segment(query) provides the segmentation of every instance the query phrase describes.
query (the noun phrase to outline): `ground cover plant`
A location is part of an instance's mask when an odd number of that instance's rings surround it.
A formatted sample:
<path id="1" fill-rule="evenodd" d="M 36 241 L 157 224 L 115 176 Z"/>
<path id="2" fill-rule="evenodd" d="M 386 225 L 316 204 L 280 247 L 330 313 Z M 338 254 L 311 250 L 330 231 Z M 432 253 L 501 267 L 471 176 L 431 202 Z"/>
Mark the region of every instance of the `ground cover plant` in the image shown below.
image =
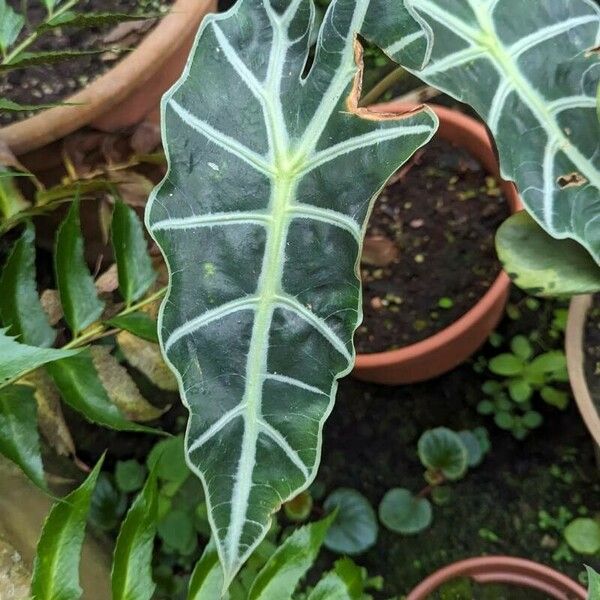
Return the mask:
<path id="1" fill-rule="evenodd" d="M 597 113 L 599 10 L 589 0 L 540 1 L 514 30 L 514 12 L 507 1 L 460 1 L 451 12 L 441 0 L 333 0 L 316 28 L 314 6 L 307 0 L 240 0 L 227 12 L 204 21 L 180 82 L 162 99 L 162 127 L 168 174 L 151 195 L 146 211 L 146 228 L 163 253 L 168 269 L 168 286 L 156 285 L 157 267 L 148 254 L 140 217 L 120 199 L 114 183 L 92 178 L 49 197 L 31 174 L 23 173 L 37 191 L 30 207 L 18 189 L 23 171 L 15 159 L 2 174 L 3 226 L 9 248 L 1 277 L 0 450 L 42 488 L 47 485 L 36 422 L 44 434 L 39 406 L 52 396 L 54 425 L 63 428 L 59 399 L 90 422 L 120 431 L 136 432 L 147 450 L 164 431 L 161 416 L 169 403 L 148 403 L 130 369 L 136 369 L 165 392 L 173 389 L 173 380 L 156 361 L 159 342 L 189 415 L 167 429 L 185 434 L 159 446 L 149 462 L 122 461 L 101 478 L 99 460 L 85 482 L 51 512 L 41 535 L 31 582 L 35 598 L 79 597 L 78 556 L 89 507 L 92 522 L 113 532 L 126 514 L 116 541 L 112 574 L 113 598 L 149 598 L 172 587 L 181 598 L 246 597 L 365 598 L 383 584 L 343 558 L 320 579 L 297 587 L 323 545 L 331 551 L 351 555 L 373 550 L 379 536 L 374 502 L 386 530 L 415 535 L 432 522 L 428 494 L 442 509 L 454 492 L 444 485 L 477 468 L 488 448 L 478 422 L 449 429 L 433 422 L 419 431 L 418 457 L 426 469 L 427 491 L 396 479 L 376 501 L 337 481 L 322 503 L 315 489 L 325 419 L 333 412 L 338 379 L 351 371 L 354 361 L 353 335 L 361 319 L 360 261 L 366 225 L 375 200 L 388 179 L 434 135 L 439 120 L 424 106 L 399 115 L 370 111 L 361 105 L 363 38 L 423 81 L 472 106 L 488 124 L 498 149 L 503 177 L 516 182 L 529 215 L 510 218 L 498 234 L 500 257 L 518 283 L 533 293 L 551 294 L 596 290 L 598 244 L 596 228 L 598 118 Z M 476 406 L 519 439 L 542 424 L 545 408 L 532 409 L 535 394 L 554 408 L 568 410 L 564 354 L 547 346 L 562 336 L 559 327 L 542 342 L 518 332 L 507 337 L 507 349 L 474 364 L 496 377 L 479 382 Z M 80 222 L 81 196 L 97 190 L 111 194 L 112 284 L 99 296 L 97 272 L 87 264 Z M 50 319 L 38 294 L 34 227 L 28 218 L 49 212 L 65 201 L 69 204 L 53 250 L 56 320 Z M 594 556 L 594 538 L 586 536 L 595 517 L 580 512 L 559 531 L 573 550 Z M 290 522 L 321 518 L 279 537 L 273 515 L 283 506 Z M 75 456 L 75 446 L 62 428 L 63 436 L 47 435 L 57 451 Z M 160 475 L 161 453 L 172 451 L 183 468 Z M 8 59 L 21 22 L 12 11 L 4 51 Z M 155 543 L 172 561 L 150 570 Z M 100 512 L 91 490 L 101 490 L 112 515 Z M 502 541 L 497 532 L 482 525 L 478 535 L 487 542 Z M 198 537 L 213 539 L 199 558 Z M 441 296 L 438 308 L 448 310 L 453 300 Z M 223 89 L 237 90 L 224 105 Z M 154 369 L 138 358 L 153 355 Z M 167 294 L 158 316 L 155 302 Z M 364 538 L 351 534 L 356 521 Z M 524 245 L 523 227 L 533 243 Z"/>

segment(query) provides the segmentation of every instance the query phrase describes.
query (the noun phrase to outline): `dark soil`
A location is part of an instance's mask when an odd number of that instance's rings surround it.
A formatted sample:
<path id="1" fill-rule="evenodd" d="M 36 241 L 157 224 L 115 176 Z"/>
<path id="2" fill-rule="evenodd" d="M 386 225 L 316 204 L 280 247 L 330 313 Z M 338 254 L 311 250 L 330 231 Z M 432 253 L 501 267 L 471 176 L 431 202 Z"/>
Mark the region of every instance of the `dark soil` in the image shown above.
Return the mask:
<path id="1" fill-rule="evenodd" d="M 600 409 L 600 296 L 595 294 L 592 306 L 588 314 L 585 329 L 584 337 L 585 363 L 584 367 L 586 379 L 590 393 L 599 411 Z"/>
<path id="2" fill-rule="evenodd" d="M 60 102 L 112 68 L 116 62 L 139 43 L 145 33 L 156 23 L 157 19 L 146 19 L 142 21 L 82 29 L 63 27 L 46 32 L 29 48 L 27 52 L 78 50 L 76 51 L 100 50 L 96 53 L 51 64 L 38 65 L 12 71 L 0 77 L 0 96 L 21 104 L 44 104 Z M 81 0 L 74 9 L 78 12 L 121 13 L 147 15 L 165 11 L 171 2 L 164 0 Z M 46 15 L 43 3 L 35 1 L 27 3 L 27 23 L 17 43 L 30 34 Z M 29 117 L 31 112 L 0 112 L 0 126 Z M 8 0 L 8 4 L 15 10 L 22 13 L 22 0 Z"/>
<path id="3" fill-rule="evenodd" d="M 501 269 L 493 247 L 496 228 L 509 216 L 509 208 L 496 179 L 488 175 L 480 164 L 464 151 L 440 139 L 436 139 L 413 158 L 412 166 L 402 168 L 377 201 L 367 229 L 367 238 L 384 238 L 397 247 L 397 257 L 387 266 L 362 264 L 364 322 L 358 329 L 356 339 L 357 351 L 361 353 L 378 352 L 402 347 L 422 340 L 440 331 L 468 311 L 492 284 Z"/>
<path id="4" fill-rule="evenodd" d="M 477 414 L 476 406 L 483 396 L 481 385 L 490 375 L 476 373 L 471 363 L 464 365 L 435 380 L 410 386 L 388 387 L 364 384 L 348 378 L 341 383 L 334 410 L 325 427 L 322 463 L 317 480 L 328 494 L 338 487 L 352 487 L 366 495 L 376 509 L 386 491 L 393 487 L 405 487 L 416 493 L 424 487 L 423 468 L 417 456 L 417 440 L 426 429 L 442 426 L 457 430 L 485 425 L 490 435 L 491 450 L 479 467 L 469 470 L 464 479 L 450 485 L 451 501 L 442 506 L 433 505 L 433 523 L 426 531 L 414 536 L 401 536 L 380 527 L 376 546 L 355 560 L 368 569 L 371 575 L 380 574 L 386 581 L 382 598 L 405 594 L 427 575 L 456 560 L 482 555 L 505 554 L 537 560 L 578 579 L 589 560 L 597 571 L 600 565 L 599 558 L 573 554 L 569 559 L 552 559 L 562 540 L 562 531 L 542 529 L 538 512 L 544 510 L 554 516 L 563 506 L 575 517 L 582 510 L 593 516 L 600 511 L 600 476 L 594 457 L 592 442 L 573 401 L 566 411 L 558 411 L 540 401 L 535 407 L 544 415 L 544 424 L 524 441 L 519 441 L 495 426 L 492 420 Z M 534 313 L 519 302 L 521 316 L 519 320 L 505 319 L 498 329 L 508 339 L 517 334 L 549 330 L 552 317 L 552 305 L 546 302 Z M 535 598 L 529 591 L 520 596 L 515 592 L 505 598 Z M 490 346 L 482 352 L 489 358 L 499 352 Z M 324 557 L 321 565 L 324 569 L 328 563 Z"/>

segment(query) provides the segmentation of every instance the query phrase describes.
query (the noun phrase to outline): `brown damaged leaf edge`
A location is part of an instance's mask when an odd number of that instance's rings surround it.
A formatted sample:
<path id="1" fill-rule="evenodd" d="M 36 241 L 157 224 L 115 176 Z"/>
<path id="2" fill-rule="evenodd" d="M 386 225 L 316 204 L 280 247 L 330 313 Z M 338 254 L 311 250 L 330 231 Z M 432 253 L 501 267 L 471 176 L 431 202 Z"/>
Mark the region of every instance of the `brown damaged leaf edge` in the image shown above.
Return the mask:
<path id="1" fill-rule="evenodd" d="M 356 74 L 351 92 L 346 101 L 348 112 L 361 118 L 373 121 L 401 121 L 425 110 L 425 106 L 421 104 L 402 113 L 389 113 L 381 111 L 372 110 L 367 107 L 360 107 L 359 104 L 361 97 L 364 71 L 363 48 L 355 33 L 354 42 L 354 58 L 358 70 Z"/>
<path id="2" fill-rule="evenodd" d="M 587 58 L 593 57 L 599 54 L 600 54 L 600 46 L 596 46 L 596 47 L 591 48 L 586 51 L 585 56 Z"/>
<path id="3" fill-rule="evenodd" d="M 588 180 L 578 172 L 572 172 L 572 173 L 564 175 L 558 177 L 556 181 L 560 188 L 563 189 L 571 187 L 579 187 L 589 182 Z"/>

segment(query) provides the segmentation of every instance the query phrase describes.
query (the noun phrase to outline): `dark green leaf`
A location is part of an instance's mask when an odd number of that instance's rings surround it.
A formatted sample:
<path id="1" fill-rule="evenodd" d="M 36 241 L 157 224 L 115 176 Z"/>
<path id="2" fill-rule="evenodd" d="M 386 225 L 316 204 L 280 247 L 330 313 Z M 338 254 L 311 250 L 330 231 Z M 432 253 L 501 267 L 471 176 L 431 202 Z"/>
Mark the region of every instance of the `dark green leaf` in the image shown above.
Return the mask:
<path id="1" fill-rule="evenodd" d="M 126 420 L 120 411 L 111 401 L 101 382 L 94 366 L 89 350 L 84 350 L 78 355 L 52 363 L 47 369 L 58 388 L 64 401 L 83 415 L 90 421 L 113 429 L 120 430 L 159 433 L 158 431 Z"/>
<path id="2" fill-rule="evenodd" d="M 37 407 L 32 387 L 20 385 L 15 385 L 0 389 L 0 453 L 16 463 L 32 481 L 42 488 L 46 487 L 40 450 L 39 437 L 37 426 Z"/>
<path id="3" fill-rule="evenodd" d="M 415 534 L 427 528 L 430 524 L 432 520 L 432 510 L 430 502 L 425 498 L 420 498 L 412 494 L 409 490 L 401 488 L 394 488 L 386 493 L 381 502 L 379 508 L 379 517 L 384 526 L 397 533 L 404 534 Z"/>
<path id="4" fill-rule="evenodd" d="M 115 480 L 118 487 L 122 492 L 128 493 L 136 491 L 142 488 L 147 471 L 144 465 L 133 459 L 123 461 L 118 461 L 115 468 Z"/>
<path id="5" fill-rule="evenodd" d="M 496 246 L 499 258 L 507 272 L 516 285 L 528 293 L 539 296 L 569 296 L 574 294 L 593 293 L 600 290 L 600 267 L 589 253 L 578 243 L 572 240 L 557 240 L 544 231 L 526 212 L 522 211 L 512 216 L 501 225 L 496 236 Z"/>
<path id="6" fill-rule="evenodd" d="M 84 253 L 84 244 L 80 229 L 79 206 L 79 200 L 74 200 L 67 216 L 61 225 L 57 234 L 55 256 L 55 275 L 65 318 L 72 332 L 76 335 L 100 317 L 105 304 L 98 299 L 93 279 L 85 262 Z"/>
<path id="7" fill-rule="evenodd" d="M 112 585 L 112 600 L 151 600 L 156 586 L 152 578 L 152 561 L 154 541 L 156 530 L 158 493 L 155 473 L 151 473 L 144 487 L 133 503 L 122 525 L 116 544 L 111 577 Z"/>
<path id="8" fill-rule="evenodd" d="M 156 343 L 158 343 L 157 322 L 145 313 L 138 311 L 121 316 L 117 316 L 105 322 L 109 325 L 129 332 L 140 338 Z"/>
<path id="9" fill-rule="evenodd" d="M 458 434 L 467 452 L 468 467 L 475 467 L 482 463 L 485 452 L 479 439 L 472 431 L 466 430 L 458 432 Z"/>
<path id="10" fill-rule="evenodd" d="M 25 19 L 24 16 L 16 12 L 7 4 L 6 0 L 0 0 L 0 50 L 4 55 L 14 43 L 19 35 L 25 23 Z"/>
<path id="11" fill-rule="evenodd" d="M 116 201 L 112 221 L 112 241 L 118 269 L 119 289 L 128 306 L 133 301 L 137 300 L 149 289 L 156 277 L 147 248 L 147 244 L 142 225 L 134 210 L 121 201 Z"/>
<path id="12" fill-rule="evenodd" d="M 429 469 L 441 472 L 446 479 L 455 480 L 461 478 L 466 471 L 468 463 L 467 451 L 458 434 L 444 427 L 439 427 L 423 433 L 418 442 L 418 451 L 419 457 L 423 465 Z"/>
<path id="13" fill-rule="evenodd" d="M 324 503 L 324 510 L 329 511 L 337 510 L 335 520 L 330 527 L 325 540 L 325 546 L 329 549 L 340 554 L 346 554 L 353 555 L 362 553 L 375 544 L 378 533 L 377 518 L 373 509 L 367 498 L 354 489 L 346 488 L 339 488 L 330 494 Z"/>
<path id="14" fill-rule="evenodd" d="M 16 336 L 23 342 L 32 346 L 49 347 L 54 343 L 56 333 L 49 324 L 39 299 L 36 281 L 36 268 L 35 235 L 33 225 L 28 222 L 21 236 L 15 243 L 0 276 L 0 314 L 3 324 L 8 327 L 11 334 Z"/>
<path id="15" fill-rule="evenodd" d="M 81 57 L 97 54 L 103 52 L 103 50 L 52 50 L 48 51 L 28 52 L 21 52 L 10 61 L 11 62 L 0 64 L 0 74 L 14 70 L 37 65 L 46 65 Z"/>
<path id="16" fill-rule="evenodd" d="M 147 463 L 149 469 L 156 472 L 158 478 L 165 481 L 181 485 L 189 477 L 191 473 L 185 461 L 184 440 L 183 436 L 176 436 L 162 441 L 155 445 L 150 452 L 148 456 Z"/>
<path id="17" fill-rule="evenodd" d="M 127 498 L 125 494 L 117 489 L 113 482 L 113 477 L 106 473 L 100 473 L 92 496 L 89 514 L 89 521 L 96 527 L 104 531 L 110 532 L 118 526 L 121 519 L 127 508 Z"/>
<path id="18" fill-rule="evenodd" d="M 518 335 L 511 339 L 511 350 L 513 354 L 524 360 L 527 360 L 531 358 L 533 354 L 533 349 L 530 342 L 524 335 Z"/>
<path id="19" fill-rule="evenodd" d="M 248 595 L 248 600 L 272 600 L 276 599 L 287 600 L 291 597 L 299 581 L 313 564 L 316 558 L 335 517 L 333 514 L 320 521 L 309 524 L 295 530 L 282 544 L 269 559 L 254 581 Z"/>
<path id="20" fill-rule="evenodd" d="M 169 511 L 159 523 L 157 529 L 160 539 L 169 547 L 184 555 L 190 554 L 193 550 L 197 542 L 197 535 L 193 520 L 193 516 L 190 512 L 177 508 Z"/>
<path id="21" fill-rule="evenodd" d="M 53 506 L 44 524 L 38 545 L 34 564 L 31 591 L 36 600 L 77 600 L 83 594 L 79 584 L 79 567 L 81 551 L 85 533 L 86 521 L 92 495 L 103 461 L 102 457 L 82 485 Z"/>
<path id="22" fill-rule="evenodd" d="M 67 27 L 87 29 L 93 27 L 99 27 L 131 21 L 138 21 L 163 16 L 162 13 L 134 14 L 129 13 L 107 12 L 93 12 L 85 13 L 68 11 L 50 19 L 47 23 L 42 24 L 38 29 L 41 31 L 46 31 L 58 27 Z"/>
<path id="23" fill-rule="evenodd" d="M 508 390 L 511 397 L 514 401 L 518 403 L 522 403 L 527 401 L 532 397 L 533 390 L 529 383 L 526 380 L 518 378 L 510 381 L 508 385 Z"/>
<path id="24" fill-rule="evenodd" d="M 529 429 L 534 429 L 538 427 L 542 424 L 543 420 L 541 414 L 536 411 L 528 411 L 523 415 L 522 420 L 523 425 Z"/>
<path id="25" fill-rule="evenodd" d="M 0 329 L 0 387 L 10 381 L 12 381 L 42 365 L 55 361 L 76 355 L 81 350 L 67 350 L 35 347 L 19 343 L 6 334 L 6 329 Z"/>

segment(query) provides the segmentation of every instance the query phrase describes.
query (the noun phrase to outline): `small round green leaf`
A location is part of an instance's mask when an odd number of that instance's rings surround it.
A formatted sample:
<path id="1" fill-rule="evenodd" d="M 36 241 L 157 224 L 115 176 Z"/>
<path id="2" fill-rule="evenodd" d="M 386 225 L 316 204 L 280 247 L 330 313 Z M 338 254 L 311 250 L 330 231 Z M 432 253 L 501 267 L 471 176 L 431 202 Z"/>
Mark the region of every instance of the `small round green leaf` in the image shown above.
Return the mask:
<path id="1" fill-rule="evenodd" d="M 524 414 L 521 420 L 524 425 L 529 429 L 533 429 L 538 427 L 542 424 L 543 418 L 541 414 L 536 411 L 529 411 Z"/>
<path id="2" fill-rule="evenodd" d="M 593 555 L 600 551 L 600 524 L 595 520 L 588 518 L 577 518 L 568 525 L 564 531 L 564 536 L 567 542 L 572 549 L 581 554 Z"/>
<path id="3" fill-rule="evenodd" d="M 482 462 L 485 452 L 479 439 L 472 431 L 465 430 L 458 433 L 467 452 L 468 467 L 474 467 L 478 465 Z"/>
<path id="4" fill-rule="evenodd" d="M 514 420 L 513 416 L 509 413 L 504 411 L 500 411 L 495 414 L 494 422 L 495 420 L 496 425 L 502 429 L 508 430 L 512 428 L 514 424 Z"/>
<path id="5" fill-rule="evenodd" d="M 524 360 L 528 360 L 533 354 L 533 349 L 529 341 L 525 336 L 521 335 L 516 335 L 511 341 L 511 350 L 513 354 Z"/>
<path id="6" fill-rule="evenodd" d="M 505 353 L 492 358 L 489 363 L 489 369 L 494 373 L 498 375 L 511 377 L 512 376 L 516 376 L 522 373 L 524 365 L 522 359 L 513 354 Z"/>
<path id="7" fill-rule="evenodd" d="M 531 398 L 533 390 L 529 383 L 523 379 L 519 378 L 518 379 L 514 379 L 509 382 L 508 387 L 509 394 L 514 402 L 521 403 L 525 402 Z"/>
<path id="8" fill-rule="evenodd" d="M 379 506 L 379 517 L 383 525 L 390 530 L 402 534 L 415 534 L 427 528 L 430 524 L 432 520 L 432 510 L 430 502 L 424 498 L 419 498 L 406 489 L 400 488 L 394 488 L 386 493 Z"/>
<path id="9" fill-rule="evenodd" d="M 324 543 L 327 548 L 337 553 L 353 555 L 360 554 L 375 544 L 378 532 L 378 527 L 376 515 L 367 498 L 354 489 L 346 488 L 339 488 L 330 494 L 323 504 L 326 511 L 332 511 L 337 508 L 337 515 L 328 532 Z"/>
<path id="10" fill-rule="evenodd" d="M 569 394 L 563 391 L 557 389 L 550 386 L 545 386 L 540 392 L 541 396 L 546 403 L 559 409 L 564 410 L 568 406 L 569 400 Z"/>
<path id="11" fill-rule="evenodd" d="M 134 459 L 130 460 L 117 462 L 115 470 L 115 481 L 117 486 L 122 492 L 129 493 L 141 489 L 144 484 L 146 473 L 146 468 Z"/>
<path id="12" fill-rule="evenodd" d="M 441 471 L 446 479 L 455 480 L 461 478 L 464 474 L 467 468 L 468 462 L 468 456 L 467 451 L 458 434 L 444 427 L 440 427 L 425 432 L 418 441 L 418 454 L 423 465 L 429 469 Z"/>

